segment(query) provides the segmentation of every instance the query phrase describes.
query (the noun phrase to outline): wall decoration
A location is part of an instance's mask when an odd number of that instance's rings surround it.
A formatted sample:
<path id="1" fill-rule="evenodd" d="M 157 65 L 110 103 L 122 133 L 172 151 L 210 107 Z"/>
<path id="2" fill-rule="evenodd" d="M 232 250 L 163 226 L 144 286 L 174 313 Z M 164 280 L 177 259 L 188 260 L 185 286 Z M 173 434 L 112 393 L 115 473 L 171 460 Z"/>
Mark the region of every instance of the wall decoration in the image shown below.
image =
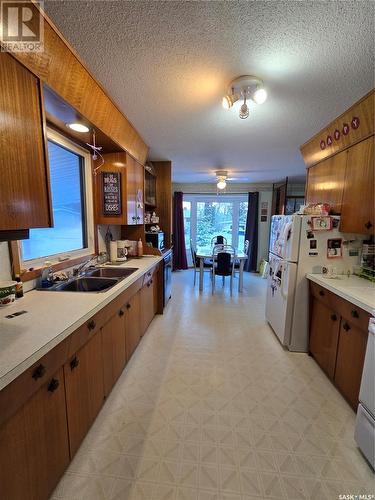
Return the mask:
<path id="1" fill-rule="evenodd" d="M 333 139 L 330 133 L 326 138 L 327 139 L 322 139 L 320 142 L 320 148 L 321 150 L 325 150 L 327 146 L 332 146 L 334 137 L 335 141 L 339 141 L 342 132 L 342 136 L 347 136 L 349 133 L 351 128 L 354 130 L 358 129 L 360 125 L 360 118 L 357 116 L 353 116 L 350 125 L 347 123 L 343 123 L 341 132 L 338 128 L 333 132 Z"/>
<path id="2" fill-rule="evenodd" d="M 348 124 L 346 123 L 344 123 L 342 128 L 342 132 L 344 136 L 348 135 L 350 130 L 350 128 Z"/>
<path id="3" fill-rule="evenodd" d="M 263 222 L 267 222 L 267 216 L 265 215 L 261 215 L 261 217 L 260 221 Z"/>
<path id="4" fill-rule="evenodd" d="M 102 172 L 102 182 L 103 204 L 102 203 L 103 211 L 103 215 L 107 216 L 122 215 L 121 196 L 121 174 L 118 172 Z"/>
<path id="5" fill-rule="evenodd" d="M 337 128 L 334 132 L 334 138 L 337 142 L 340 138 L 341 134 L 339 130 Z"/>
<path id="6" fill-rule="evenodd" d="M 360 121 L 359 117 L 353 117 L 351 122 L 351 126 L 354 130 L 359 128 L 360 122 Z"/>
<path id="7" fill-rule="evenodd" d="M 342 239 L 340 238 L 334 238 L 332 239 L 328 239 L 327 242 L 327 258 L 331 259 L 338 258 L 342 258 Z"/>

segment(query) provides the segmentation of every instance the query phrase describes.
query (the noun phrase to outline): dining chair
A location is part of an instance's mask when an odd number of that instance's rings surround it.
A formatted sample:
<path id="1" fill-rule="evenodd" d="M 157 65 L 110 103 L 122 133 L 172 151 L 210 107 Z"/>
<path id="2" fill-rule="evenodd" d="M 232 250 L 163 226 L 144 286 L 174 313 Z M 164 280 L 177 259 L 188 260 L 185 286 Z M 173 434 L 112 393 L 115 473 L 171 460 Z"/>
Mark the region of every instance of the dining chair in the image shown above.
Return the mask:
<path id="1" fill-rule="evenodd" d="M 192 239 L 190 239 L 190 246 L 192 261 L 194 272 L 194 280 L 193 284 L 195 287 L 196 281 L 196 274 L 201 271 L 200 270 L 200 261 L 197 257 L 196 249 L 193 243 Z M 212 260 L 210 259 L 204 259 L 204 261 L 203 265 L 204 271 L 209 272 L 211 273 L 212 269 Z"/>
<path id="2" fill-rule="evenodd" d="M 234 267 L 235 271 L 234 270 L 235 277 L 238 272 L 239 275 L 240 264 L 240 260 L 238 259 L 236 259 Z M 245 240 L 244 245 L 243 251 L 246 255 L 248 254 L 249 246 L 249 240 Z"/>
<path id="3" fill-rule="evenodd" d="M 211 247 L 215 245 L 225 245 L 227 244 L 227 240 L 225 237 L 221 235 L 217 235 L 211 239 Z"/>
<path id="4" fill-rule="evenodd" d="M 235 250 L 233 246 L 229 245 L 220 245 L 213 248 L 213 254 L 212 258 L 214 263 L 212 269 L 212 294 L 214 294 L 215 288 L 215 279 L 216 275 L 222 277 L 224 287 L 225 283 L 225 277 L 230 275 L 230 293 L 232 296 L 233 284 L 234 269 L 235 257 Z"/>

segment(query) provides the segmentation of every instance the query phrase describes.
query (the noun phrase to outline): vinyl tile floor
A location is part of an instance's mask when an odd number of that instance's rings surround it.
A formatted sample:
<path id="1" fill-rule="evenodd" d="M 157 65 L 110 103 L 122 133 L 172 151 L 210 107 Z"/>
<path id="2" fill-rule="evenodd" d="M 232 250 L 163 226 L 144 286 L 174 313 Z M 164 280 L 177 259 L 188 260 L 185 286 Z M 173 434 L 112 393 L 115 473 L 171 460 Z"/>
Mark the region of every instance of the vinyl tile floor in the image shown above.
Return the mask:
<path id="1" fill-rule="evenodd" d="M 336 500 L 342 495 L 374 494 L 375 488 L 373 471 L 359 452 L 353 439 L 355 414 L 309 355 L 289 352 L 283 349 L 264 318 L 266 282 L 257 276 L 245 273 L 244 292 L 230 297 L 228 283 L 223 289 L 219 280 L 215 295 L 211 295 L 208 273 L 205 277 L 205 290 L 199 294 L 198 283 L 194 289 L 192 271 L 173 273 L 173 297 L 163 315 L 155 318 L 110 395 L 76 455 L 53 494 L 53 500 L 220 500 L 295 499 Z"/>

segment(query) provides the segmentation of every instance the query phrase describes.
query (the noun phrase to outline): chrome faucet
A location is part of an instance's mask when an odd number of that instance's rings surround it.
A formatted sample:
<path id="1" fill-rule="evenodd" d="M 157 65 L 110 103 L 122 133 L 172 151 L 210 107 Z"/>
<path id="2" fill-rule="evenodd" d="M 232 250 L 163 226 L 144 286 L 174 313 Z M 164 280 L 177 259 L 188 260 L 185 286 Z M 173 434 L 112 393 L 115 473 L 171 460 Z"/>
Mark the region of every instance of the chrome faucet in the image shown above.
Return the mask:
<path id="1" fill-rule="evenodd" d="M 99 256 L 95 255 L 83 263 L 79 266 L 75 268 L 73 268 L 73 275 L 76 276 L 80 276 L 83 272 L 84 269 L 89 266 L 89 264 L 95 260 L 97 261 L 98 257 Z"/>
<path id="2" fill-rule="evenodd" d="M 37 288 L 47 288 L 53 284 L 53 271 L 52 267 L 45 267 L 42 271 L 40 276 L 37 281 Z M 50 285 L 44 286 L 42 286 L 47 282 Z"/>

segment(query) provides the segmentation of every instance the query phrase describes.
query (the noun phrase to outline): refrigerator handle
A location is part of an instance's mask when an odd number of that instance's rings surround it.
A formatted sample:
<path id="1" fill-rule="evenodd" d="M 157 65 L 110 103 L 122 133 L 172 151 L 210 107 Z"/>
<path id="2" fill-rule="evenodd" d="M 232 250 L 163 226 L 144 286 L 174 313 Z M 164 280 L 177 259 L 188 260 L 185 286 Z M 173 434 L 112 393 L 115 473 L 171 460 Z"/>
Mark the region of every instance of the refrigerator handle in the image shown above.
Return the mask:
<path id="1" fill-rule="evenodd" d="M 282 272 L 281 277 L 280 291 L 283 298 L 284 299 L 288 298 L 287 297 L 287 293 L 285 293 L 284 286 L 285 279 L 285 275 L 287 271 L 288 267 L 288 265 L 287 261 L 282 261 L 282 262 L 284 265 L 285 266 Z"/>

